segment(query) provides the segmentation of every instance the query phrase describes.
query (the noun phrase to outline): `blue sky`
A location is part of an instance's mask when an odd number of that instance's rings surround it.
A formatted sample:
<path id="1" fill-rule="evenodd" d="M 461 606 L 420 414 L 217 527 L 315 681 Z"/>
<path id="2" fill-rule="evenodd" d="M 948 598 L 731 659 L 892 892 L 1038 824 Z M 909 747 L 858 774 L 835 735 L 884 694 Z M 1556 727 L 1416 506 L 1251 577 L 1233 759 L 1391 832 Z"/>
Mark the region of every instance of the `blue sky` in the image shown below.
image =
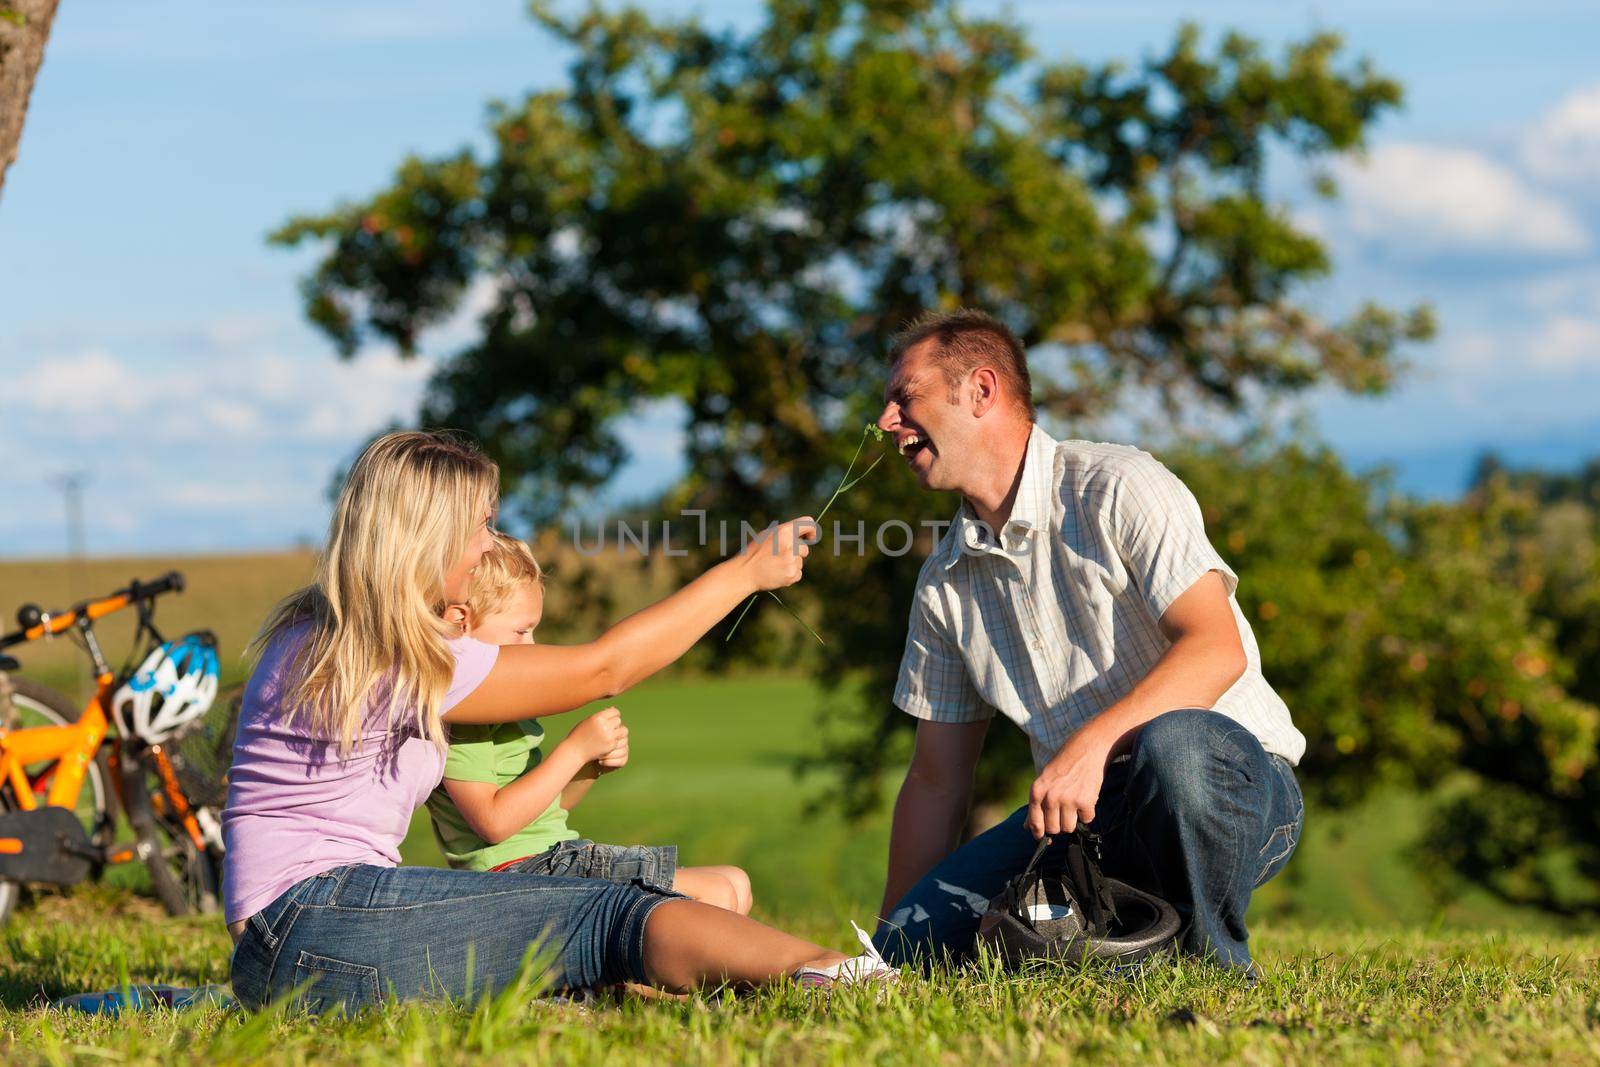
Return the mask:
<path id="1" fill-rule="evenodd" d="M 64 0 L 46 56 L 21 146 L 0 200 L 0 557 L 60 553 L 65 539 L 59 475 L 86 470 L 94 517 L 88 544 L 94 554 L 270 548 L 321 536 L 330 474 L 369 432 L 412 413 L 431 364 L 470 333 L 470 318 L 440 328 L 412 364 L 378 350 L 345 364 L 301 321 L 295 284 L 312 255 L 269 248 L 263 236 L 293 212 L 319 210 L 378 188 L 405 152 L 442 153 L 477 138 L 486 101 L 558 82 L 563 58 L 511 0 L 232 4 L 186 0 Z M 1304 405 L 1324 436 L 1355 464 L 1392 464 L 1403 487 L 1436 495 L 1456 491 L 1477 452 L 1492 446 L 1517 461 L 1566 466 L 1600 452 L 1600 65 L 1600 4 L 1533 0 L 1517 3 L 1346 0 L 1327 7 L 1288 2 L 1013 2 L 1042 55 L 1132 59 L 1165 46 L 1183 17 L 1281 42 L 1326 27 L 1407 85 L 1408 108 L 1377 129 L 1367 161 L 1339 167 L 1344 196 L 1333 206 L 1301 205 L 1302 219 L 1329 240 L 1339 273 L 1311 297 L 1332 312 L 1370 296 L 1395 305 L 1433 301 L 1443 326 L 1402 387 L 1378 402 L 1317 394 Z M 629 431 L 637 453 L 617 492 L 638 493 L 670 477 L 677 463 L 671 411 L 642 412 Z M 645 7 L 748 25 L 758 17 L 753 4 L 652 2 Z"/>

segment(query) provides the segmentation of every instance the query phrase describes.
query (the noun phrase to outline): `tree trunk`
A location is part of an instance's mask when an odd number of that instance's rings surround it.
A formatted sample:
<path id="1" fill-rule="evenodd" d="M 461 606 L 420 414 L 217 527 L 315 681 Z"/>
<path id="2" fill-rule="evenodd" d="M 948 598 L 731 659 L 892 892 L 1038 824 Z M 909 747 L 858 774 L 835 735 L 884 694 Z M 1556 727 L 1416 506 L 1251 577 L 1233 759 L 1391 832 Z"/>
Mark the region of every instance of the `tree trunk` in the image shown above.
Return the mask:
<path id="1" fill-rule="evenodd" d="M 0 0 L 0 193 L 10 165 L 16 157 L 31 91 L 43 57 L 43 51 L 60 0 Z"/>

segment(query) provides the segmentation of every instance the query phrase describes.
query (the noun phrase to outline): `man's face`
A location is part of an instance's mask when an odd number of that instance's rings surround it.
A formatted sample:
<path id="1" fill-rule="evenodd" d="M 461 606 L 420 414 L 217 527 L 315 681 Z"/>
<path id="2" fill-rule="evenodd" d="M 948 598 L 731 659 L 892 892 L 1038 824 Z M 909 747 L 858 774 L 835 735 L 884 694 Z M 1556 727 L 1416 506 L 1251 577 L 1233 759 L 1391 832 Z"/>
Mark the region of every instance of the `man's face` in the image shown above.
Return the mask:
<path id="1" fill-rule="evenodd" d="M 924 342 L 907 351 L 893 366 L 885 392 L 885 406 L 876 424 L 889 436 L 924 488 L 939 490 L 961 490 L 964 471 L 972 464 L 968 449 L 976 445 L 976 420 L 966 405 L 951 402 L 951 391 L 945 374 L 931 355 L 932 343 Z"/>

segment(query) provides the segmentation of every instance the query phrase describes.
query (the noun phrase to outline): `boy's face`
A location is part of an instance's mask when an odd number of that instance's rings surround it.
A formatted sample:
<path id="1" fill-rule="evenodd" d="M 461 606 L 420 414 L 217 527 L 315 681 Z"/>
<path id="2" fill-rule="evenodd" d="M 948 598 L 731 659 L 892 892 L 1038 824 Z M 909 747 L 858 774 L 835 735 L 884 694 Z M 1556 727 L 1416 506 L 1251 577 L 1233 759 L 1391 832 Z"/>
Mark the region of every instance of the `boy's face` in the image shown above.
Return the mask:
<path id="1" fill-rule="evenodd" d="M 482 619 L 476 620 L 469 633 L 473 637 L 490 645 L 534 644 L 532 633 L 542 619 L 543 589 L 535 584 L 528 584 L 517 590 L 498 611 L 485 614 Z"/>

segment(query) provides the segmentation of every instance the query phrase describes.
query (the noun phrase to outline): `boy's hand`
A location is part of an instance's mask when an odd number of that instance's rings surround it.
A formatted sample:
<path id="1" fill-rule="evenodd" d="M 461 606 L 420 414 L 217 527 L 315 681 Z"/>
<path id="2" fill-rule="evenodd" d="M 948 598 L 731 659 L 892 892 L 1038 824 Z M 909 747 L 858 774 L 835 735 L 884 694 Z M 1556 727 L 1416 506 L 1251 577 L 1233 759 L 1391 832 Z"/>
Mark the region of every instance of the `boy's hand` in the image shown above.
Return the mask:
<path id="1" fill-rule="evenodd" d="M 623 748 L 623 762 L 625 762 L 628 730 L 622 723 L 620 711 L 614 707 L 609 707 L 590 716 L 573 729 L 569 737 L 586 759 L 598 762 L 610 756 L 619 745 Z"/>
<path id="2" fill-rule="evenodd" d="M 596 760 L 595 765 L 599 774 L 604 774 L 625 766 L 629 757 L 629 744 L 626 735 L 618 746 Z"/>

